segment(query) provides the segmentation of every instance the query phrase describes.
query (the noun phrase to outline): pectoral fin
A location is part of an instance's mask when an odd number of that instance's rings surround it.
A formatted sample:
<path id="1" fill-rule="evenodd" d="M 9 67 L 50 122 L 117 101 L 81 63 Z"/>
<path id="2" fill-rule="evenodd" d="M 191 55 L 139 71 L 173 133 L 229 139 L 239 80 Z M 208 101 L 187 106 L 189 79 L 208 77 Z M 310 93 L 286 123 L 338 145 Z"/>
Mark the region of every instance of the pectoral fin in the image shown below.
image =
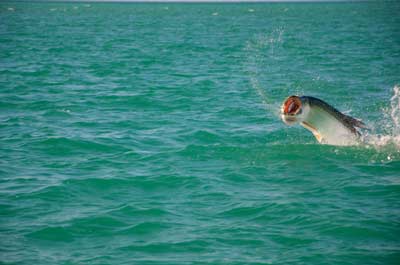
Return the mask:
<path id="1" fill-rule="evenodd" d="M 301 125 L 313 133 L 313 134 L 317 140 L 317 141 L 321 143 L 322 141 L 322 137 L 315 127 L 314 127 L 310 124 L 306 122 L 301 122 Z"/>

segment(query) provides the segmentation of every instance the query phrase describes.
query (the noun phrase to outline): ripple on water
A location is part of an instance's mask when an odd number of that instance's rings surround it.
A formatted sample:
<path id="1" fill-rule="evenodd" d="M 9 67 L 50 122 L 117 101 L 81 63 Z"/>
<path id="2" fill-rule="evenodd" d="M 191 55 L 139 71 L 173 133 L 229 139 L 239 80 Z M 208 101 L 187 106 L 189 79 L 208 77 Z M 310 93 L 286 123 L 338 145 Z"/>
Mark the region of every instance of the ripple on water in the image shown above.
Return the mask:
<path id="1" fill-rule="evenodd" d="M 398 264 L 399 204 L 399 91 L 398 87 L 399 59 L 397 1 L 384 3 L 292 4 L 189 5 L 171 4 L 167 12 L 161 5 L 97 3 L 90 4 L 68 3 L 26 3 L 0 4 L 0 111 L 0 261 L 12 264 L 312 264 Z M 279 118 L 280 103 L 290 94 L 302 94 L 320 97 L 366 121 L 371 128 L 365 144 L 348 147 L 319 145 L 311 134 L 300 126 L 288 127 Z"/>

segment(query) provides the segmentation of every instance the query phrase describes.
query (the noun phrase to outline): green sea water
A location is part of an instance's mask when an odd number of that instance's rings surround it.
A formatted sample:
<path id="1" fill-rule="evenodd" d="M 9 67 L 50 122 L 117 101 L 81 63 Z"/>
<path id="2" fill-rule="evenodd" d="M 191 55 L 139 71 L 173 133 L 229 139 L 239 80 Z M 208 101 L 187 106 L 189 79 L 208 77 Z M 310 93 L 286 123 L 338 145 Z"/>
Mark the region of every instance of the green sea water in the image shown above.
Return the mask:
<path id="1" fill-rule="evenodd" d="M 380 2 L 344 3 L 175 4 L 107 3 L 54 3 L 0 2 L 0 264 L 6 264 L 367 264 L 400 264 L 400 91 L 400 6 L 399 2 Z M 359 146 L 341 147 L 318 144 L 310 132 L 299 126 L 286 126 L 279 118 L 280 103 L 291 94 L 315 96 L 328 102 L 340 110 L 363 120 L 370 129 L 364 132 L 365 142 Z"/>

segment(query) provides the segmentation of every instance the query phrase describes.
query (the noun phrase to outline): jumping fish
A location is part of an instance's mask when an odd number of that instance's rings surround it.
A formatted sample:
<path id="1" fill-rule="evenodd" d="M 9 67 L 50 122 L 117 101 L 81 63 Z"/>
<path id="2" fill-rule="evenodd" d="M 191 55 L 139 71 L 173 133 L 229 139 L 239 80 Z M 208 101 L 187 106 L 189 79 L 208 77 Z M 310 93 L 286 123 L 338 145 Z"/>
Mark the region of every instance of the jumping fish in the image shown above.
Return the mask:
<path id="1" fill-rule="evenodd" d="M 359 120 L 344 114 L 339 111 L 324 101 L 314 97 L 306 96 L 296 96 L 294 95 L 287 98 L 284 102 L 281 109 L 281 117 L 284 122 L 289 125 L 292 125 L 298 122 L 304 127 L 312 132 L 319 143 L 334 145 L 355 145 L 359 143 L 361 134 L 356 128 L 366 128 L 365 124 Z"/>

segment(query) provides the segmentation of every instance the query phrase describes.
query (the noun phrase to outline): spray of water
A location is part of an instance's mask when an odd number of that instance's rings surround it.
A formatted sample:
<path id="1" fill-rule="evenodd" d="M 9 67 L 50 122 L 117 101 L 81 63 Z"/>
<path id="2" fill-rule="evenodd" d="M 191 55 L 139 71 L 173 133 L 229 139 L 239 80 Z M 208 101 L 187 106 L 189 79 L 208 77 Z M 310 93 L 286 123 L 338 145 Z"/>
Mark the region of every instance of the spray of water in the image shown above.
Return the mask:
<path id="1" fill-rule="evenodd" d="M 276 54 L 275 50 L 280 48 L 282 46 L 284 29 L 279 28 L 266 35 L 258 35 L 251 41 L 247 41 L 245 49 L 248 55 L 247 57 L 246 68 L 250 78 L 250 82 L 251 86 L 260 97 L 264 106 L 268 113 L 272 113 L 279 117 L 279 100 L 274 97 L 274 92 L 273 88 L 270 88 L 267 93 L 264 87 L 260 83 L 260 76 L 268 75 L 269 67 L 269 63 L 276 59 Z"/>
<path id="2" fill-rule="evenodd" d="M 364 136 L 364 141 L 368 147 L 372 147 L 379 150 L 381 149 L 390 148 L 395 149 L 396 153 L 400 153 L 400 88 L 397 84 L 393 89 L 393 95 L 390 99 L 390 107 L 383 110 L 383 115 L 382 124 L 376 124 L 374 129 L 381 128 L 383 129 L 383 132 L 379 133 L 373 130 L 369 133 L 367 132 Z M 390 157 L 390 155 L 387 156 Z"/>
<path id="3" fill-rule="evenodd" d="M 396 85 L 393 90 L 394 90 L 394 94 L 391 99 L 390 101 L 391 109 L 390 115 L 393 122 L 393 132 L 395 135 L 399 135 L 400 133 L 400 87 Z"/>

